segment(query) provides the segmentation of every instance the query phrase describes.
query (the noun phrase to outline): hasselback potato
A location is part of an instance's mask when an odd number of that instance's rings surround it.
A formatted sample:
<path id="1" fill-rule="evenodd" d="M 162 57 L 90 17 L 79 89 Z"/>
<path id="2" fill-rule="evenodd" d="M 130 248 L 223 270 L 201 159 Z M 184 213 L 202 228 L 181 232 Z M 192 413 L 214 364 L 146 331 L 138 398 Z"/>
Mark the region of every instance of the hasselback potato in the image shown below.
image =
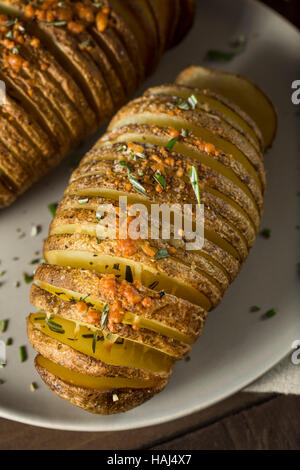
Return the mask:
<path id="1" fill-rule="evenodd" d="M 44 248 L 45 262 L 37 269 L 31 292 L 31 302 L 39 310 L 27 319 L 29 341 L 39 354 L 36 359 L 36 367 L 44 382 L 59 396 L 88 411 L 101 414 L 110 414 L 128 410 L 142 403 L 164 389 L 172 372 L 172 366 L 186 355 L 203 330 L 208 312 L 217 305 L 245 261 L 257 235 L 262 214 L 266 182 L 262 151 L 270 145 L 276 129 L 276 114 L 271 104 L 259 89 L 241 77 L 226 75 L 226 79 L 220 79 L 218 73 L 200 68 L 190 68 L 181 74 L 177 83 L 149 89 L 144 95 L 123 107 L 112 120 L 107 131 L 82 161 L 78 169 L 74 171 L 51 226 Z M 138 214 L 130 215 L 131 204 L 138 203 L 148 208 L 174 202 L 181 206 L 201 203 L 204 207 L 204 244 L 188 250 L 184 231 L 179 238 L 173 232 L 166 239 L 159 230 L 159 236 L 134 237 L 129 234 L 128 223 L 136 222 Z M 105 213 L 116 213 L 117 231 L 113 232 L 113 225 L 108 222 L 101 237 L 99 208 L 106 204 Z M 123 226 L 119 196 L 127 196 L 128 201 L 125 237 L 119 236 Z M 273 122 L 260 127 L 261 115 L 269 115 Z M 242 93 L 243 109 L 239 95 L 240 88 L 248 89 L 249 101 Z M 232 85 L 227 94 L 225 82 L 230 76 Z M 257 113 L 251 111 L 253 98 L 257 103 Z M 218 79 L 223 87 L 223 96 L 219 94 Z M 150 235 L 147 221 L 145 234 Z"/>
<path id="2" fill-rule="evenodd" d="M 5 84 L 7 100 L 0 108 L 0 208 L 10 204 L 44 174 L 54 167 L 75 147 L 109 119 L 128 99 L 141 83 L 156 67 L 165 50 L 178 42 L 187 32 L 193 22 L 195 0 L 165 0 L 161 2 L 154 0 L 105 0 L 100 2 L 63 0 L 32 0 L 28 2 L 21 0 L 1 0 L 0 5 L 0 81 Z"/>

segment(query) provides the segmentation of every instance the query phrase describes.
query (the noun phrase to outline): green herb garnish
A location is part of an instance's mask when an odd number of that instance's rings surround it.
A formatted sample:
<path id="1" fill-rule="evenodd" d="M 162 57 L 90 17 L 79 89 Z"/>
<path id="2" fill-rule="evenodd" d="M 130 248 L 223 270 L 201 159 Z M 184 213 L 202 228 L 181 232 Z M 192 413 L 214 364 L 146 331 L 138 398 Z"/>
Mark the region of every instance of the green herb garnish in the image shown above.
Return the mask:
<path id="1" fill-rule="evenodd" d="M 6 341 L 6 346 L 8 346 L 12 345 L 13 341 L 12 338 L 8 338 Z"/>
<path id="2" fill-rule="evenodd" d="M 258 306 L 253 306 L 250 308 L 250 312 L 253 313 L 255 313 L 261 310 L 262 309 Z"/>
<path id="3" fill-rule="evenodd" d="M 141 184 L 139 180 L 135 177 L 133 175 L 129 174 L 128 177 L 130 182 L 134 189 L 143 195 L 147 197 L 148 197 L 147 193 L 145 189 Z"/>
<path id="4" fill-rule="evenodd" d="M 269 319 L 275 316 L 277 313 L 275 309 L 271 309 L 267 311 L 262 317 L 263 321 L 265 319 Z"/>
<path id="5" fill-rule="evenodd" d="M 48 204 L 48 209 L 53 217 L 55 217 L 58 204 L 59 203 L 53 203 L 49 205 Z"/>
<path id="6" fill-rule="evenodd" d="M 133 283 L 133 276 L 132 272 L 131 267 L 127 265 L 126 267 L 125 278 L 127 282 L 132 283 Z"/>
<path id="7" fill-rule="evenodd" d="M 107 323 L 108 316 L 109 312 L 109 305 L 107 304 L 106 303 L 102 312 L 101 321 L 101 329 L 104 330 Z"/>
<path id="8" fill-rule="evenodd" d="M 21 363 L 26 361 L 27 357 L 27 351 L 25 346 L 21 346 L 20 348 L 19 346 L 19 355 Z"/>
<path id="9" fill-rule="evenodd" d="M 80 205 L 84 205 L 88 203 L 89 201 L 89 200 L 87 197 L 86 199 L 82 199 L 78 200 L 78 204 Z"/>
<path id="10" fill-rule="evenodd" d="M 271 235 L 271 229 L 267 228 L 266 228 L 264 229 L 260 232 L 260 234 L 261 236 L 266 239 L 270 239 Z"/>
<path id="11" fill-rule="evenodd" d="M 246 39 L 244 36 L 240 36 L 240 37 L 233 41 L 229 44 L 232 50 L 231 51 L 211 50 L 208 51 L 206 56 L 206 60 L 216 62 L 228 62 L 235 58 L 236 56 L 244 51 L 246 47 L 246 43 L 247 43 Z"/>
<path id="12" fill-rule="evenodd" d="M 150 284 L 148 288 L 152 290 L 153 290 L 159 285 L 159 281 L 155 281 L 151 284 Z"/>
<path id="13" fill-rule="evenodd" d="M 39 21 L 42 23 L 46 25 L 53 26 L 61 27 L 66 25 L 67 23 L 67 21 L 51 21 L 53 22 L 45 21 Z"/>
<path id="14" fill-rule="evenodd" d="M 2 333 L 6 331 L 8 324 L 8 320 L 3 320 L 1 321 L 0 322 L 0 333 Z"/>
<path id="15" fill-rule="evenodd" d="M 179 138 L 178 137 L 174 137 L 176 138 L 171 139 L 165 147 L 168 151 L 171 151 L 177 142 L 178 142 Z"/>
<path id="16" fill-rule="evenodd" d="M 59 324 L 50 319 L 46 318 L 46 323 L 50 330 L 56 333 L 60 334 L 64 334 L 65 332 L 65 331 L 62 326 L 62 325 Z"/>
<path id="17" fill-rule="evenodd" d="M 88 294 L 82 297 L 80 297 L 80 301 L 83 302 L 85 302 L 88 297 L 90 297 L 90 294 Z"/>
<path id="18" fill-rule="evenodd" d="M 128 171 L 130 173 L 132 173 L 134 170 L 130 167 L 126 161 L 122 161 L 118 162 L 118 165 L 125 167 Z"/>
<path id="19" fill-rule="evenodd" d="M 189 105 L 192 110 L 196 110 L 195 109 L 197 105 L 198 101 L 195 95 L 193 93 L 188 99 L 187 101 Z"/>
<path id="20" fill-rule="evenodd" d="M 159 250 L 157 254 L 156 259 L 159 260 L 164 259 L 169 257 L 170 255 L 168 251 L 169 250 L 163 249 L 161 250 Z"/>
<path id="21" fill-rule="evenodd" d="M 166 181 L 164 177 L 163 177 L 159 171 L 157 171 L 154 176 L 155 181 L 164 189 L 165 189 L 166 185 Z"/>
<path id="22" fill-rule="evenodd" d="M 196 167 L 193 166 L 190 170 L 189 177 L 190 175 L 190 180 L 195 194 L 199 205 L 201 205 L 200 191 L 199 184 L 199 180 L 197 171 Z"/>
<path id="23" fill-rule="evenodd" d="M 28 275 L 28 274 L 24 272 L 23 275 L 23 279 L 26 284 L 30 284 L 33 280 L 34 279 L 34 275 Z"/>
<path id="24" fill-rule="evenodd" d="M 30 389 L 32 392 L 36 391 L 38 387 L 37 386 L 33 381 L 30 385 Z"/>
<path id="25" fill-rule="evenodd" d="M 93 336 L 92 346 L 92 350 L 94 354 L 96 350 L 96 346 L 98 337 L 98 333 L 96 331 Z"/>

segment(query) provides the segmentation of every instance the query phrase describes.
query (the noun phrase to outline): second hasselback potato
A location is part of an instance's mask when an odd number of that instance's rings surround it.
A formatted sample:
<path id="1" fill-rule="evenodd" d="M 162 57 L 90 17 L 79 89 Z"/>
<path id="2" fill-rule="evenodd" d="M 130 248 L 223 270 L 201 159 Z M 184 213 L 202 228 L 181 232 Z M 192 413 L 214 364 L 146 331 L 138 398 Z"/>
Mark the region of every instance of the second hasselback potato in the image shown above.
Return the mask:
<path id="1" fill-rule="evenodd" d="M 181 40 L 193 23 L 195 0 L 105 0 L 100 2 L 60 0 L 0 0 L 0 85 L 6 88 L 4 104 L 0 95 L 0 208 L 8 206 L 36 181 L 53 168 L 74 148 L 108 120 L 130 97 L 142 82 L 156 67 L 166 49 Z"/>
<path id="2" fill-rule="evenodd" d="M 223 85 L 224 95 L 219 95 L 217 72 L 192 67 L 179 76 L 180 83 L 153 88 L 121 109 L 112 121 L 107 131 L 73 173 L 50 229 L 49 236 L 44 245 L 45 263 L 37 269 L 31 292 L 31 302 L 39 311 L 29 316 L 27 324 L 29 340 L 37 352 L 36 367 L 43 380 L 57 395 L 90 412 L 102 414 L 111 414 L 133 409 L 164 389 L 176 361 L 184 357 L 202 332 L 208 312 L 218 304 L 245 261 L 258 233 L 266 184 L 262 150 L 270 145 L 276 129 L 276 115 L 270 102 L 253 84 L 240 77 L 231 77 L 237 100 L 233 102 Z M 139 203 L 150 209 L 154 204 L 204 204 L 204 245 L 192 250 L 186 249 L 185 233 L 179 238 L 172 234 L 166 239 L 161 235 L 147 239 L 130 237 L 127 224 L 124 238 L 119 236 L 122 226 L 120 196 L 127 196 L 129 210 L 132 204 Z M 103 238 L 99 236 L 100 207 L 104 205 L 115 214 L 118 229 L 114 234 L 112 224 L 106 225 Z M 244 96 L 242 109 L 238 91 L 242 87 L 248 88 L 250 101 L 254 96 L 259 104 L 257 114 L 248 115 L 246 111 L 251 105 Z M 261 112 L 274 118 L 267 129 L 259 126 Z M 126 222 L 134 223 L 137 216 L 130 215 Z M 207 74 L 212 76 L 210 88 Z"/>

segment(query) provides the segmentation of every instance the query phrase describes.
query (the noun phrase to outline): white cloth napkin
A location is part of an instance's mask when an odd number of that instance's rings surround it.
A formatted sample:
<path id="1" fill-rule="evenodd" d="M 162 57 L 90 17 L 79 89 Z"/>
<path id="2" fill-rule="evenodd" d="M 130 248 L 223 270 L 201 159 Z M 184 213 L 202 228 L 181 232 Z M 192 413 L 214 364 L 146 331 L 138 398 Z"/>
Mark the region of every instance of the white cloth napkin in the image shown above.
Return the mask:
<path id="1" fill-rule="evenodd" d="M 293 394 L 300 395 L 300 365 L 294 365 L 291 360 L 291 354 L 282 361 L 276 366 L 263 376 L 245 389 L 245 391 L 250 392 L 260 392 L 267 393 L 272 392 L 284 394 Z"/>

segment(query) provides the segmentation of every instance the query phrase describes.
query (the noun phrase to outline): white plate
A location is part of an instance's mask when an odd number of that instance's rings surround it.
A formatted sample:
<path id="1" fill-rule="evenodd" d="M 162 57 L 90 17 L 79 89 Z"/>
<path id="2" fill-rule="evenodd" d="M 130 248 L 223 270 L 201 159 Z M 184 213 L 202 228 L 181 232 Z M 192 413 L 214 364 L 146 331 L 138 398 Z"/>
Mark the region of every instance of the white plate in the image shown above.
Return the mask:
<path id="1" fill-rule="evenodd" d="M 171 383 L 164 392 L 146 404 L 123 415 L 107 417 L 93 416 L 58 398 L 43 385 L 33 367 L 34 351 L 28 346 L 29 359 L 22 365 L 19 360 L 18 347 L 27 343 L 25 328 L 25 317 L 31 309 L 28 299 L 29 290 L 22 280 L 22 271 L 32 272 L 32 266 L 28 265 L 42 245 L 42 240 L 46 235 L 50 218 L 47 208 L 48 204 L 59 200 L 67 183 L 71 163 L 70 159 L 42 181 L 10 208 L 1 213 L 0 249 L 1 269 L 8 273 L 0 279 L 4 283 L 0 290 L 0 319 L 10 318 L 9 328 L 2 338 L 13 337 L 14 344 L 8 347 L 8 366 L 0 371 L 0 376 L 7 382 L 0 386 L 0 416 L 42 427 L 82 431 L 106 431 L 130 429 L 152 425 L 175 419 L 209 406 L 241 389 L 264 373 L 288 353 L 293 341 L 299 337 L 300 328 L 299 311 L 299 276 L 297 280 L 297 264 L 300 260 L 297 245 L 300 233 L 294 227 L 300 223 L 299 200 L 299 132 L 300 118 L 291 102 L 291 82 L 300 77 L 299 62 L 300 35 L 296 29 L 272 11 L 253 1 L 229 0 L 200 1 L 195 29 L 180 46 L 166 54 L 156 74 L 148 81 L 147 86 L 172 81 L 181 70 L 192 63 L 200 64 L 208 48 L 225 48 L 229 40 L 242 34 L 248 38 L 247 51 L 223 67 L 251 78 L 268 93 L 276 105 L 279 115 L 279 132 L 275 145 L 266 158 L 268 174 L 268 189 L 263 226 L 272 228 L 271 240 L 258 239 L 241 274 L 230 289 L 218 309 L 211 313 L 204 333 L 193 351 L 191 361 L 177 364 Z M 263 312 L 275 307 L 279 314 L 268 321 L 261 321 L 261 313 L 249 313 L 251 305 L 260 305 Z M 42 224 L 44 231 L 36 238 L 30 238 L 31 224 Z M 30 390 L 31 381 L 38 382 L 39 388 L 34 394 Z M 76 153 L 77 158 L 83 156 L 90 143 Z M 26 233 L 26 238 L 18 239 L 17 227 Z M 18 290 L 14 286 L 15 280 L 20 280 L 22 285 Z M 11 261 L 14 256 L 20 256 L 20 261 Z"/>

